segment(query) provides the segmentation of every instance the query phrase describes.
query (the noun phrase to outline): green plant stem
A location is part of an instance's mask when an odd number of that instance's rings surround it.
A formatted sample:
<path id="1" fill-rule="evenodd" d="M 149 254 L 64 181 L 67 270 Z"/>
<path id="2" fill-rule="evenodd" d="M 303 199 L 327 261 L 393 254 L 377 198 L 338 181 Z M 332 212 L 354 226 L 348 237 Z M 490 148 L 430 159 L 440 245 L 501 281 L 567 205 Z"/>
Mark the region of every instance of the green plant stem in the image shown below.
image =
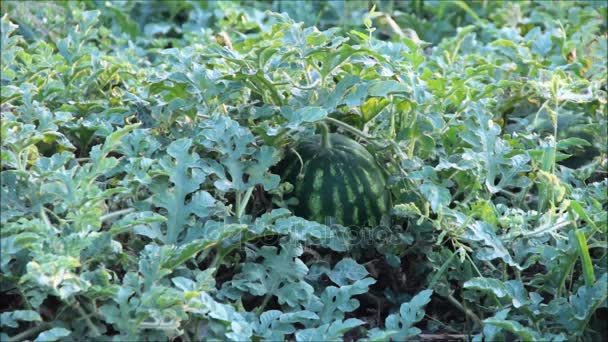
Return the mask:
<path id="1" fill-rule="evenodd" d="M 136 210 L 133 208 L 127 208 L 129 209 L 124 209 L 109 213 L 101 216 L 100 219 L 102 222 L 108 220 L 113 219 L 113 218 L 134 212 Z"/>
<path id="2" fill-rule="evenodd" d="M 237 244 L 226 248 L 221 251 L 217 251 L 217 253 L 213 260 L 210 264 L 210 268 L 215 268 L 214 275 L 217 271 L 219 265 L 223 259 L 233 251 L 241 247 L 243 244 Z M 270 233 L 266 232 L 268 233 L 263 233 L 259 235 L 253 235 L 248 237 L 246 236 L 243 241 L 245 243 L 254 239 L 264 238 L 265 237 L 274 235 L 276 234 L 272 232 Z"/>
<path id="3" fill-rule="evenodd" d="M 89 314 L 85 312 L 85 311 L 77 300 L 75 300 L 73 305 L 78 312 L 81 316 L 82 319 L 84 319 L 86 324 L 92 332 L 93 336 L 100 336 L 102 335 L 97 328 L 89 318 Z"/>
<path id="4" fill-rule="evenodd" d="M 580 331 L 587 331 L 589 322 L 594 315 L 593 314 L 590 314 L 586 315 L 585 319 Z M 592 313 L 593 313 L 604 303 L 607 298 L 605 295 L 604 298 L 602 300 L 598 300 L 596 305 L 594 305 L 592 309 L 587 312 Z"/>
<path id="5" fill-rule="evenodd" d="M 199 319 L 195 317 L 194 316 L 191 320 L 192 323 L 194 327 L 194 330 L 192 334 L 193 335 L 195 339 L 197 339 L 199 335 L 200 324 L 199 323 Z"/>
<path id="6" fill-rule="evenodd" d="M 45 213 L 44 211 L 44 207 L 41 207 L 40 212 L 40 216 L 42 217 L 43 221 L 49 230 L 57 232 L 57 231 L 53 226 L 50 221 L 48 217 Z"/>
<path id="7" fill-rule="evenodd" d="M 220 259 L 222 259 L 221 254 L 218 250 L 216 253 L 216 254 L 210 264 L 210 268 L 214 268 L 217 272 L 218 266 L 221 261 Z"/>
<path id="8" fill-rule="evenodd" d="M 589 253 L 589 249 L 585 235 L 583 231 L 579 229 L 575 229 L 575 242 L 578 250 L 581 263 L 583 271 L 584 278 L 586 286 L 592 287 L 595 282 L 595 277 L 593 268 L 593 264 Z"/>
<path id="9" fill-rule="evenodd" d="M 460 331 L 452 327 L 436 318 L 427 314 L 425 314 L 425 316 L 426 318 L 431 320 L 442 326 L 445 329 L 450 331 L 454 333 L 459 333 Z"/>
<path id="10" fill-rule="evenodd" d="M 324 149 L 331 149 L 332 146 L 330 138 L 330 133 L 329 129 L 325 123 L 321 122 L 317 125 L 321 133 L 321 147 Z"/>
<path id="11" fill-rule="evenodd" d="M 562 296 L 562 291 L 564 291 L 566 280 L 570 274 L 578 258 L 578 254 L 576 254 L 568 256 L 571 258 L 568 261 L 567 267 L 566 268 L 561 276 L 559 283 L 559 287 L 557 289 L 556 293 L 556 297 L 558 297 Z"/>
<path id="12" fill-rule="evenodd" d="M 242 195 L 240 191 L 237 191 L 235 195 L 235 215 L 239 218 L 238 213 L 240 210 L 241 203 L 242 197 Z"/>
<path id="13" fill-rule="evenodd" d="M 9 338 L 8 342 L 18 342 L 26 340 L 29 340 L 30 337 L 37 335 L 42 332 L 51 328 L 53 326 L 52 325 L 46 322 L 44 322 L 40 324 L 22 332 L 10 338 Z"/>
<path id="14" fill-rule="evenodd" d="M 394 139 L 396 136 L 396 130 L 395 125 L 396 127 L 395 116 L 395 107 L 392 95 L 388 98 L 391 102 L 390 107 L 391 105 L 390 118 L 390 132 L 389 130 L 390 137 Z"/>
<path id="15" fill-rule="evenodd" d="M 257 309 L 256 312 L 258 315 L 262 313 L 265 307 L 268 303 L 269 301 L 272 297 L 272 292 L 270 292 L 266 294 L 261 304 Z"/>
<path id="16" fill-rule="evenodd" d="M 377 147 L 381 147 L 379 144 L 373 141 L 371 136 L 370 136 L 358 129 L 338 120 L 337 120 L 333 118 L 327 117 L 323 120 L 325 121 L 339 127 L 340 128 L 361 138 L 367 142 Z"/>
<path id="17" fill-rule="evenodd" d="M 555 175 L 555 169 L 556 161 L 555 156 L 557 155 L 558 127 L 558 117 L 559 105 L 559 101 L 557 97 L 557 94 L 555 94 L 555 98 L 554 100 L 555 104 L 554 111 L 553 130 L 553 134 L 555 141 L 554 145 L 553 146 L 553 158 L 551 168 L 551 173 Z"/>
<path id="18" fill-rule="evenodd" d="M 552 232 L 570 224 L 571 224 L 571 220 L 567 220 L 565 221 L 559 222 L 552 224 L 548 224 L 532 231 L 525 232 L 519 234 L 523 237 L 529 238 L 529 237 L 537 235 L 540 235 Z"/>
<path id="19" fill-rule="evenodd" d="M 61 225 L 67 221 L 65 220 L 60 217 L 55 213 L 51 210 L 45 207 L 43 207 L 44 211 L 51 214 Z"/>
<path id="20" fill-rule="evenodd" d="M 301 175 L 304 167 L 304 162 L 300 154 L 293 148 L 290 149 L 290 150 L 298 159 L 300 164 L 300 168 L 298 173 L 298 177 Z"/>
<path id="21" fill-rule="evenodd" d="M 181 336 L 181 338 L 182 338 L 184 342 L 191 342 L 192 340 L 189 335 L 185 330 L 184 332 Z"/>
<path id="22" fill-rule="evenodd" d="M 241 218 L 244 212 L 250 198 L 254 189 L 254 187 L 250 187 L 246 192 L 244 196 L 241 196 L 241 192 L 237 192 L 237 196 L 236 201 L 237 204 L 236 213 L 237 218 Z"/>
<path id="23" fill-rule="evenodd" d="M 468 253 L 465 253 L 466 257 L 469 261 L 473 267 L 476 271 L 479 277 L 485 278 L 484 276 L 474 262 L 471 257 Z M 489 294 L 489 295 L 493 300 L 497 306 L 501 306 L 502 305 L 500 301 L 496 295 L 492 293 Z"/>
<path id="24" fill-rule="evenodd" d="M 469 309 L 466 308 L 457 300 L 450 294 L 445 298 L 447 298 L 449 302 L 461 311 L 470 318 L 472 319 L 476 326 L 477 327 L 482 327 L 483 325 L 482 321 L 479 318 L 476 314 Z"/>
<path id="25" fill-rule="evenodd" d="M 452 253 L 452 254 L 443 264 L 440 268 L 435 274 L 432 278 L 429 284 L 429 288 L 434 289 L 434 288 L 436 284 L 439 279 L 447 269 L 456 255 L 456 253 Z"/>
<path id="26" fill-rule="evenodd" d="M 20 287 L 17 286 L 16 288 L 20 295 L 27 310 L 32 310 L 32 307 L 30 302 L 25 295 Z"/>

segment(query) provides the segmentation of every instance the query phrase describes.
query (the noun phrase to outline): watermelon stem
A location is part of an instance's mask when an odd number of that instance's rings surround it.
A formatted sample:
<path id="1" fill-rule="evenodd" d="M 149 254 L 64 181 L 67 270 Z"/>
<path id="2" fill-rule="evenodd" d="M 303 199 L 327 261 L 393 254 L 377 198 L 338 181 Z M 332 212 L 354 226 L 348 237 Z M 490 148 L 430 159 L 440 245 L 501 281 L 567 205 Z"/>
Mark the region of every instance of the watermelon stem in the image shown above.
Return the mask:
<path id="1" fill-rule="evenodd" d="M 328 127 L 324 122 L 323 124 L 322 122 L 318 124 L 318 127 L 321 132 L 321 145 L 323 149 L 331 149 L 332 145 L 330 139 L 330 132 Z"/>
<path id="2" fill-rule="evenodd" d="M 298 173 L 298 177 L 302 176 L 303 178 L 302 174 L 304 166 L 304 164 L 303 160 L 301 156 L 297 151 L 296 149 L 292 148 L 290 148 L 290 151 L 296 155 L 298 159 L 300 164 L 300 168 Z"/>
<path id="3" fill-rule="evenodd" d="M 254 187 L 250 187 L 245 193 L 243 198 L 241 198 L 241 192 L 237 192 L 236 195 L 236 215 L 239 220 L 242 216 L 248 203 L 254 189 Z"/>
<path id="4" fill-rule="evenodd" d="M 371 139 L 373 138 L 364 132 L 350 125 L 336 119 L 329 117 L 325 117 L 324 121 L 328 122 L 356 136 L 361 138 L 367 142 L 377 147 L 382 147 L 381 145 Z"/>

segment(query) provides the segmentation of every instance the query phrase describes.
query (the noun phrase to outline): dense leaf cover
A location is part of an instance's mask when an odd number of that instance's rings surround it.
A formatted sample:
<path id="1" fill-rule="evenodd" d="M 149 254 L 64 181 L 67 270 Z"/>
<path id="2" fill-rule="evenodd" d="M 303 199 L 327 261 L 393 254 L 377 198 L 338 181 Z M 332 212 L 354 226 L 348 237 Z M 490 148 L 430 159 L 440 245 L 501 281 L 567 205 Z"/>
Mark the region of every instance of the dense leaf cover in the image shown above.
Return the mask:
<path id="1" fill-rule="evenodd" d="M 336 340 L 397 341 L 448 337 L 475 341 L 528 340 L 597 340 L 606 338 L 608 181 L 607 174 L 607 6 L 605 2 L 399 1 L 164 2 L 132 1 L 1 2 L 1 174 L 0 337 L 1 341 L 144 340 Z M 366 146 L 387 174 L 392 200 L 390 223 L 356 230 L 309 221 L 290 212 L 294 187 L 280 178 L 279 162 L 296 142 L 312 135 L 320 122 Z"/>

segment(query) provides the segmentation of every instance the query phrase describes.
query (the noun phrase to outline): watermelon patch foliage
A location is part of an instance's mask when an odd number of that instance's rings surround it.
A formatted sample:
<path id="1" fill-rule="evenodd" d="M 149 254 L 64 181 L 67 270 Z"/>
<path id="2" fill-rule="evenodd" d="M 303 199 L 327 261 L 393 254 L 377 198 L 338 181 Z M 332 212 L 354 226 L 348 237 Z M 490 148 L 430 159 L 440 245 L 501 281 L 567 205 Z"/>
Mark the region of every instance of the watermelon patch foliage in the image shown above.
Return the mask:
<path id="1" fill-rule="evenodd" d="M 3 1 L 1 5 L 0 152 L 0 341 L 189 341 L 212 340 L 255 341 L 396 341 L 415 340 L 508 341 L 585 341 L 606 340 L 608 191 L 607 104 L 608 5 L 600 1 L 367 1 L 72 1 L 50 2 Z"/>

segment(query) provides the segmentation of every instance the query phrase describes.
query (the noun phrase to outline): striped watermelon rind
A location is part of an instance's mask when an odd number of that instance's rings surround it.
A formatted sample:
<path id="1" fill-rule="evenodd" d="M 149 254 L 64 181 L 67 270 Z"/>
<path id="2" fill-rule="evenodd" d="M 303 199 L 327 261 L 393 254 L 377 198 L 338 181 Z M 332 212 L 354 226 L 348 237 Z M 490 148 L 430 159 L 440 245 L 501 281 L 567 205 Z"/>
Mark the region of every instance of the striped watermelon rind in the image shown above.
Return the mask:
<path id="1" fill-rule="evenodd" d="M 325 134 L 315 135 L 301 140 L 295 148 L 296 153 L 289 153 L 283 163 L 283 180 L 295 185 L 293 195 L 299 202 L 291 208 L 295 215 L 322 223 L 334 222 L 351 227 L 374 227 L 381 224 L 382 216 L 388 214 L 391 207 L 391 198 L 383 172 L 375 159 L 363 145 L 341 134 L 322 132 Z M 324 144 L 323 137 L 328 139 Z"/>

